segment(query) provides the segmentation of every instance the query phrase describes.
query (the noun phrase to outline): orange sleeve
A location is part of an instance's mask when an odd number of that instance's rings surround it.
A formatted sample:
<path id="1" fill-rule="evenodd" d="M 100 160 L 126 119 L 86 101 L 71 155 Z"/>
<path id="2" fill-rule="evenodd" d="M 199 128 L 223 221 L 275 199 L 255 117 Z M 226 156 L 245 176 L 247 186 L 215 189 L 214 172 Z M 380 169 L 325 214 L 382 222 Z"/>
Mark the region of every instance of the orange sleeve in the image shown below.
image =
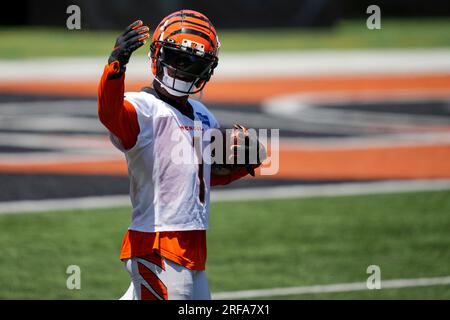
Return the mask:
<path id="1" fill-rule="evenodd" d="M 248 171 L 244 168 L 240 168 L 238 169 L 233 171 L 231 174 L 227 175 L 217 175 L 211 174 L 211 186 L 222 185 L 226 185 L 247 175 Z"/>
<path id="2" fill-rule="evenodd" d="M 136 110 L 132 104 L 124 99 L 124 84 L 125 74 L 117 76 L 120 71 L 119 61 L 115 61 L 110 64 L 105 66 L 98 88 L 98 112 L 99 118 L 103 125 L 119 139 L 125 149 L 131 149 L 136 143 L 140 130 L 138 122 Z"/>

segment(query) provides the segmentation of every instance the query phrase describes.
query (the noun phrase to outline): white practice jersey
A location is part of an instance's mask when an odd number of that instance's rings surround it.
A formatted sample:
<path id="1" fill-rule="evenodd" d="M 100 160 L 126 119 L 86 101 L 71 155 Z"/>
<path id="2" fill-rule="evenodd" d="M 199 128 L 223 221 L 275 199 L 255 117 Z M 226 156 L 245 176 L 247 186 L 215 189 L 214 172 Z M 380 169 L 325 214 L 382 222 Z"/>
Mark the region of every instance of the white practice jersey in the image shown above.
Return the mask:
<path id="1" fill-rule="evenodd" d="M 125 99 L 131 103 L 136 109 L 140 131 L 135 146 L 128 150 L 124 150 L 118 138 L 111 134 L 111 140 L 116 147 L 125 153 L 130 181 L 130 196 L 132 204 L 132 223 L 128 229 L 145 232 L 204 230 L 208 229 L 209 213 L 210 178 L 211 167 L 206 161 L 198 161 L 199 157 L 193 146 L 194 134 L 202 136 L 207 129 L 220 127 L 218 122 L 209 110 L 199 101 L 188 99 L 193 108 L 196 127 L 193 120 L 181 113 L 175 108 L 147 92 L 140 92 L 129 92 L 125 94 Z M 209 144 L 211 139 L 205 136 L 201 140 L 203 151 Z M 202 128 L 198 126 L 199 122 Z"/>

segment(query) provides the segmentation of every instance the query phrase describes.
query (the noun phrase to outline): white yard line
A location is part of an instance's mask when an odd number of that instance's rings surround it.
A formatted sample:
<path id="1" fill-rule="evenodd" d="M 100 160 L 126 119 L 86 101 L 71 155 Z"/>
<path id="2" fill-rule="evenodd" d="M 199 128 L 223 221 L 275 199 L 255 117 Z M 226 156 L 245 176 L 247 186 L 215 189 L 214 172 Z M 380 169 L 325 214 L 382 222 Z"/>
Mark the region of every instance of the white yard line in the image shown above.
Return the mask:
<path id="1" fill-rule="evenodd" d="M 215 202 L 228 201 L 240 201 L 251 200 L 274 199 L 324 197 L 355 195 L 374 194 L 439 190 L 446 190 L 450 189 L 450 180 L 406 180 L 402 181 L 361 182 L 332 184 L 279 186 L 250 188 L 242 188 L 219 190 L 213 190 L 211 196 L 211 201 Z M 115 196 L 97 196 L 77 198 L 63 199 L 29 200 L 0 202 L 0 214 L 17 214 L 48 211 L 58 211 L 88 209 L 120 207 L 131 206 L 129 197 L 125 195 L 117 195 Z"/>
<path id="2" fill-rule="evenodd" d="M 301 286 L 299 287 L 275 288 L 255 290 L 236 291 L 228 292 L 223 292 L 212 294 L 212 298 L 217 300 L 224 299 L 238 299 L 283 296 L 296 295 L 326 293 L 333 293 L 368 290 L 366 282 L 356 282 L 354 283 L 342 283 L 327 285 Z M 387 289 L 442 285 L 450 285 L 450 276 L 446 276 L 444 277 L 406 279 L 384 280 L 381 281 L 381 289 Z"/>
<path id="3" fill-rule="evenodd" d="M 216 78 L 286 76 L 343 75 L 403 74 L 432 73 L 444 73 L 450 71 L 449 48 L 434 48 L 432 49 L 383 49 L 361 50 L 312 50 L 226 53 L 220 54 L 220 62 L 214 76 Z M 0 60 L 0 81 L 23 80 L 45 80 L 49 79 L 65 81 L 70 80 L 98 79 L 106 62 L 105 57 L 86 57 L 84 58 L 49 58 L 17 60 Z M 147 56 L 138 55 L 131 60 L 127 67 L 127 80 L 148 80 L 150 76 L 150 67 Z"/>
<path id="4" fill-rule="evenodd" d="M 76 210 L 89 209 L 106 208 L 127 206 L 131 205 L 129 196 L 125 195 L 116 195 L 112 196 L 97 196 L 76 198 L 60 199 L 32 200 L 0 202 L 0 214 L 10 214 L 33 213 L 47 211 L 57 211 Z"/>
<path id="5" fill-rule="evenodd" d="M 432 190 L 445 190 L 450 189 L 450 180 L 403 180 L 401 181 L 360 182 L 330 184 L 312 185 L 302 185 L 282 186 L 264 187 L 240 189 L 230 189 L 213 192 L 211 198 L 214 201 L 258 200 L 267 199 L 304 198 L 330 196 L 330 197 L 352 195 L 377 194 L 399 192 L 410 192 Z"/>

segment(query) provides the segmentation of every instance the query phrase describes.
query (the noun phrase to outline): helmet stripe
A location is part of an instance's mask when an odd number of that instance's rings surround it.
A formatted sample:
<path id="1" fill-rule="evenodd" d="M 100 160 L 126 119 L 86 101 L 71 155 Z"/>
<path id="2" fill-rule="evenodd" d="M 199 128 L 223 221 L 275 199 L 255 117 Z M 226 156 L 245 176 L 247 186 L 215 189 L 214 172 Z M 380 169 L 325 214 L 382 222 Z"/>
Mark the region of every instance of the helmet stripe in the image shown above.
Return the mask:
<path id="1" fill-rule="evenodd" d="M 160 34 L 159 40 L 161 40 L 161 42 L 164 38 L 164 34 L 165 28 L 168 22 L 168 21 L 167 19 L 164 23 L 164 27 L 161 31 L 161 36 Z"/>
<path id="2" fill-rule="evenodd" d="M 177 20 L 173 21 L 164 26 L 166 28 L 167 28 L 172 25 L 176 23 L 182 22 L 183 23 L 190 24 L 201 27 L 202 28 L 206 29 L 213 33 L 215 37 L 217 36 L 215 30 L 211 28 L 208 26 L 202 25 L 202 24 L 187 20 Z"/>
<path id="3" fill-rule="evenodd" d="M 179 13 L 174 13 L 174 14 L 167 17 L 167 19 L 171 19 L 171 18 L 179 16 L 181 17 L 185 16 L 194 18 L 207 22 L 208 24 L 212 24 L 211 23 L 206 17 L 204 17 L 190 13 L 184 12 L 177 12 Z"/>
<path id="4" fill-rule="evenodd" d="M 167 36 L 166 39 L 171 37 L 172 36 L 183 33 L 186 34 L 191 34 L 196 35 L 203 38 L 209 42 L 212 48 L 215 48 L 215 46 L 213 42 L 208 35 L 202 32 L 189 28 L 181 28 L 183 29 L 176 30 Z"/>

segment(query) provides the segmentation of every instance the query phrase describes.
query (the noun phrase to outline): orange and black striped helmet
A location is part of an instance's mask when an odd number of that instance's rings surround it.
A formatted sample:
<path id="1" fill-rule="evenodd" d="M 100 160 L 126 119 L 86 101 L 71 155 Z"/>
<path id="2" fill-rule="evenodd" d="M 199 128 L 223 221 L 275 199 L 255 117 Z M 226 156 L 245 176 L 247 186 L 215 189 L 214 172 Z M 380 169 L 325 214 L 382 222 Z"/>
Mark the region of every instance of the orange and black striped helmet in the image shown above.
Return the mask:
<path id="1" fill-rule="evenodd" d="M 206 83 L 210 78 L 214 70 L 218 63 L 218 55 L 220 44 L 215 28 L 206 16 L 196 11 L 190 10 L 180 10 L 169 15 L 162 20 L 153 33 L 152 42 L 150 46 L 150 54 L 152 69 L 155 79 L 165 86 L 179 92 L 189 94 L 201 91 Z M 183 81 L 191 85 L 187 88 L 181 89 L 177 86 L 176 81 Z"/>

